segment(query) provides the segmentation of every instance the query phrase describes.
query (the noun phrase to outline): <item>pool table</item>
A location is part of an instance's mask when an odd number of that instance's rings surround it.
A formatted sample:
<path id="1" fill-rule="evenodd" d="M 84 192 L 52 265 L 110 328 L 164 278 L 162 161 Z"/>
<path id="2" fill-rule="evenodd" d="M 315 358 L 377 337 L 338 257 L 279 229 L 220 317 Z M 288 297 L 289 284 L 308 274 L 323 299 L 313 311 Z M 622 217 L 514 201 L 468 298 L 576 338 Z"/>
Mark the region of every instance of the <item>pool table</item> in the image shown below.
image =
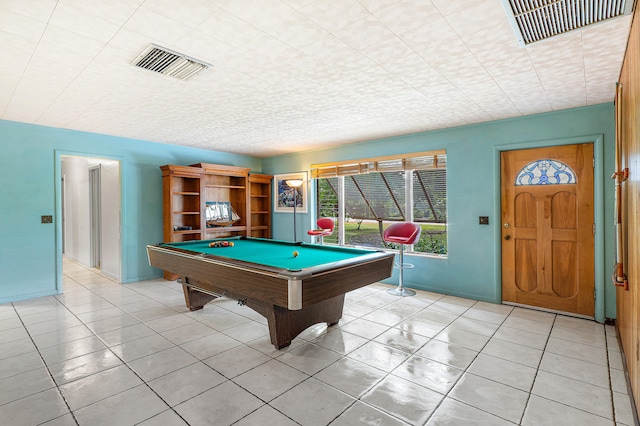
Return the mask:
<path id="1" fill-rule="evenodd" d="M 147 245 L 147 251 L 150 265 L 179 275 L 183 288 L 187 307 L 192 310 L 202 309 L 205 304 L 217 297 L 223 296 L 237 300 L 264 316 L 267 320 L 272 344 L 278 349 L 288 346 L 293 338 L 313 324 L 325 322 L 330 326 L 336 324 L 342 316 L 345 293 L 389 277 L 392 271 L 394 255 L 383 251 L 282 241 L 248 237 L 233 237 L 222 240 L 234 243 L 228 247 L 209 247 L 210 243 L 220 240 L 203 240 Z"/>

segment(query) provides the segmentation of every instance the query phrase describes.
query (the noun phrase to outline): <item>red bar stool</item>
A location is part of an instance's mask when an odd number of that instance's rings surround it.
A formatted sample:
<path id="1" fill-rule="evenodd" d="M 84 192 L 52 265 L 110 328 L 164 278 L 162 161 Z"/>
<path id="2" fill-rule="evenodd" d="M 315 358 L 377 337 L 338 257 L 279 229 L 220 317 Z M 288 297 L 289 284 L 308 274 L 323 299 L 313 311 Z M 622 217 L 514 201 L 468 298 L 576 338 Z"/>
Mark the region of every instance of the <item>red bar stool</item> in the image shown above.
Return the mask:
<path id="1" fill-rule="evenodd" d="M 324 217 L 326 218 L 321 218 L 317 220 L 317 225 L 319 229 L 314 229 L 307 232 L 311 237 L 316 237 L 319 244 L 323 245 L 323 237 L 332 235 L 334 228 L 334 223 L 333 219 Z"/>
<path id="2" fill-rule="evenodd" d="M 416 224 L 408 222 L 401 222 L 388 226 L 383 233 L 383 239 L 385 242 L 399 244 L 399 261 L 393 265 L 399 269 L 399 283 L 398 287 L 387 290 L 389 294 L 403 297 L 416 295 L 415 291 L 403 287 L 403 270 L 413 268 L 414 264 L 403 263 L 403 256 L 404 246 L 414 244 L 419 240 L 421 232 L 421 227 Z"/>

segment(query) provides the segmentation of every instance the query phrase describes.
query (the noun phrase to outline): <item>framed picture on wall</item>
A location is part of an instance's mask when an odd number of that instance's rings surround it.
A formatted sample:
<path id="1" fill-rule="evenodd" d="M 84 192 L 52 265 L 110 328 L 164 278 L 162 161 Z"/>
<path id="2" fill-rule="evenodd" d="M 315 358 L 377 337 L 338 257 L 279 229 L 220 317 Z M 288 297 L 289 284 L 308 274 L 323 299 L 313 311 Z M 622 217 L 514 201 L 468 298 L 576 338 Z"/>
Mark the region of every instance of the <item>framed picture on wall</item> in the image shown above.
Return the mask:
<path id="1" fill-rule="evenodd" d="M 294 202 L 295 204 L 295 213 L 307 213 L 307 172 L 298 172 L 274 176 L 274 192 L 275 196 L 274 203 L 274 212 L 283 212 L 294 213 Z"/>

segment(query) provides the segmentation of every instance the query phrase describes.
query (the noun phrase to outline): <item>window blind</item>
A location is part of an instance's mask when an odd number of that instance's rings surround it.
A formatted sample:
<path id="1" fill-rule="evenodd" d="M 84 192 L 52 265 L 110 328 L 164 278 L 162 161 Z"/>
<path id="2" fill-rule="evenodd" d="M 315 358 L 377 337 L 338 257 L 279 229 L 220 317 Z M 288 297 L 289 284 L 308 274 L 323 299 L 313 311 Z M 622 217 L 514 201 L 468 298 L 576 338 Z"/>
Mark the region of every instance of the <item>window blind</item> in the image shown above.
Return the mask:
<path id="1" fill-rule="evenodd" d="M 311 177 L 315 179 L 364 174 L 372 172 L 388 172 L 393 171 L 416 170 L 446 169 L 446 150 L 424 152 L 407 155 L 380 157 L 366 159 L 327 163 L 317 164 L 311 164 Z"/>

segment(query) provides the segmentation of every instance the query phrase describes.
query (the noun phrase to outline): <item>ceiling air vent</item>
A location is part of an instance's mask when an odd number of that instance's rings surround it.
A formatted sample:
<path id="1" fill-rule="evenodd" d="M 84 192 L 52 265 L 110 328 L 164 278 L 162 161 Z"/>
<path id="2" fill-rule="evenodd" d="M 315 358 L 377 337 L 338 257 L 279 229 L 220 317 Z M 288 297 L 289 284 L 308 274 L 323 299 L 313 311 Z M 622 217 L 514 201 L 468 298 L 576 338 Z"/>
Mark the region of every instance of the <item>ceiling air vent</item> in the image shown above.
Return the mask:
<path id="1" fill-rule="evenodd" d="M 506 12 L 520 45 L 523 47 L 529 44 L 622 15 L 631 13 L 634 0 L 502 0 Z"/>
<path id="2" fill-rule="evenodd" d="M 156 72 L 183 80 L 190 78 L 211 65 L 179 53 L 152 44 L 142 52 L 132 63 L 133 65 Z"/>

